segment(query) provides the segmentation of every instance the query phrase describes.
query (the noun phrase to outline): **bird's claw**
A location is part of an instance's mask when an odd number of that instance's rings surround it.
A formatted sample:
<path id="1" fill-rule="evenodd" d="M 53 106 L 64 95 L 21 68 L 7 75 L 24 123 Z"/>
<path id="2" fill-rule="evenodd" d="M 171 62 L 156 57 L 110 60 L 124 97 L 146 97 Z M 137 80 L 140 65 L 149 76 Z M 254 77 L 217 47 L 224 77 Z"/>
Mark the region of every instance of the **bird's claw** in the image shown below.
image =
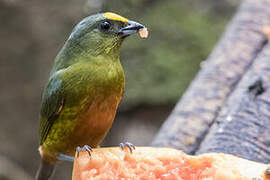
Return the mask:
<path id="1" fill-rule="evenodd" d="M 80 151 L 87 151 L 90 157 L 92 157 L 91 152 L 93 151 L 91 147 L 87 145 L 85 145 L 81 148 L 79 145 L 76 149 L 76 151 L 78 155 L 76 156 L 80 157 L 79 156 Z"/>
<path id="2" fill-rule="evenodd" d="M 122 150 L 125 150 L 123 149 L 128 148 L 131 154 L 133 151 L 134 149 L 135 151 L 135 146 L 131 143 L 127 142 L 123 143 L 120 143 L 119 145 Z"/>

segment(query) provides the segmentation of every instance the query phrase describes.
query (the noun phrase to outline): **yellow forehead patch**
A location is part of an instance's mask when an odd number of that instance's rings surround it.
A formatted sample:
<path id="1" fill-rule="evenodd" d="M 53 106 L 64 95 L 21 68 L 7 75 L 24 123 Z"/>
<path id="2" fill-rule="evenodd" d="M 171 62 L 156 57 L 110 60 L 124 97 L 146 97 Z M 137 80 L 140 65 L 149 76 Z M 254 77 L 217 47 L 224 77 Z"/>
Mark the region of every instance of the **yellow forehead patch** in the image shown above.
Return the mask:
<path id="1" fill-rule="evenodd" d="M 128 22 L 128 19 L 114 13 L 108 12 L 107 12 L 102 15 L 108 19 L 112 20 L 119 21 L 126 23 Z"/>

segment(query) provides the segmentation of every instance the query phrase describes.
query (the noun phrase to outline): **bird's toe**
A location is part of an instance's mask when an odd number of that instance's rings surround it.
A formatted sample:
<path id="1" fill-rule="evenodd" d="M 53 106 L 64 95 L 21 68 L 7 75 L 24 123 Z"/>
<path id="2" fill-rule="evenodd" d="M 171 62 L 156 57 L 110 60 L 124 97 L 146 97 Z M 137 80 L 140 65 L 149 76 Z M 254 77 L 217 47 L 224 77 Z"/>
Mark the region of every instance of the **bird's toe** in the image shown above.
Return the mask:
<path id="1" fill-rule="evenodd" d="M 80 151 L 87 151 L 90 157 L 93 156 L 91 154 L 93 150 L 92 149 L 90 146 L 86 145 L 85 145 L 81 148 L 79 145 L 76 149 L 76 151 L 78 155 L 76 156 L 80 157 L 79 156 Z"/>
<path id="2" fill-rule="evenodd" d="M 120 143 L 119 145 L 122 150 L 125 150 L 123 149 L 128 148 L 131 154 L 135 149 L 135 147 L 132 143 L 128 142 L 123 142 L 125 143 Z"/>

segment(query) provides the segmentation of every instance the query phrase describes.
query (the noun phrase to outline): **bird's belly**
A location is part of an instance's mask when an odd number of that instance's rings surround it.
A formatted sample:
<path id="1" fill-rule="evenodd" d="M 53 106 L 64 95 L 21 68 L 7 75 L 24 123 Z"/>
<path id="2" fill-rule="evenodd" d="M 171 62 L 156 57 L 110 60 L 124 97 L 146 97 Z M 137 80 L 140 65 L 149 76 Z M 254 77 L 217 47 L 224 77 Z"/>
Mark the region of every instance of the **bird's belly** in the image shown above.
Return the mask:
<path id="1" fill-rule="evenodd" d="M 97 147 L 101 142 L 109 130 L 113 122 L 118 105 L 120 101 L 121 97 L 117 95 L 110 95 L 109 97 L 103 98 L 93 100 L 89 106 L 81 115 L 77 117 L 76 124 L 70 140 L 70 147 L 68 151 L 72 151 L 70 153 L 74 153 L 76 146 L 82 146 L 86 144 L 92 147 Z"/>

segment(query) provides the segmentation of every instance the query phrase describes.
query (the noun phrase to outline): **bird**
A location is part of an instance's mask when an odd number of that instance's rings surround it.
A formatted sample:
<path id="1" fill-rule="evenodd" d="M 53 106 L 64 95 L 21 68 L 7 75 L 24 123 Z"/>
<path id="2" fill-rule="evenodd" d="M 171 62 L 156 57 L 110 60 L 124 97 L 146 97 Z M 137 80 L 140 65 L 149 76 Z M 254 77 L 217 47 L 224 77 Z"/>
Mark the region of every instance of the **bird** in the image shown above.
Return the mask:
<path id="1" fill-rule="evenodd" d="M 124 92 L 125 82 L 125 75 L 119 59 L 119 53 L 121 45 L 124 39 L 130 35 L 136 33 L 145 28 L 145 26 L 137 22 L 129 20 L 115 13 L 108 12 L 91 15 L 85 18 L 76 25 L 62 48 L 57 55 L 50 73 L 48 82 L 45 86 L 42 97 L 40 114 L 39 139 L 39 153 L 41 157 L 41 162 L 36 175 L 37 180 L 46 180 L 51 178 L 54 171 L 55 164 L 60 161 L 65 160 L 73 161 L 76 148 L 82 146 L 90 152 L 92 148 L 98 147 L 108 132 L 112 124 L 119 104 Z"/>

